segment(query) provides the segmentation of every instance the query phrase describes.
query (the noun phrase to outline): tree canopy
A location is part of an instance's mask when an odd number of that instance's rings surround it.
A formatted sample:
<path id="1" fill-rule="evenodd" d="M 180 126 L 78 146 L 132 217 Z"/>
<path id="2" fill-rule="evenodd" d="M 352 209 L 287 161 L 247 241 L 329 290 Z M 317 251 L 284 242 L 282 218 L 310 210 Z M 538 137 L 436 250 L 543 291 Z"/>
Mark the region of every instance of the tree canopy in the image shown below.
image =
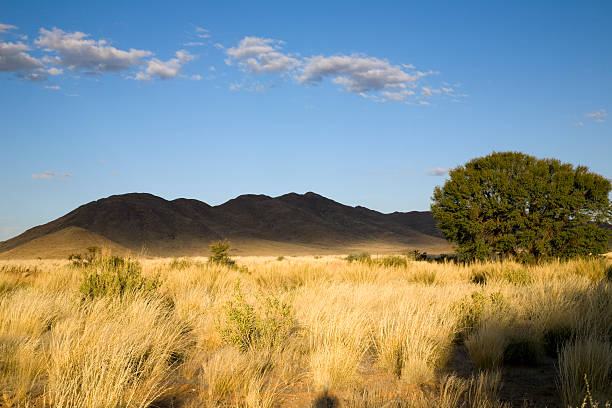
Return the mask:
<path id="1" fill-rule="evenodd" d="M 568 164 L 555 159 L 540 159 L 518 152 L 499 152 L 475 159 L 450 171 L 449 178 L 442 187 L 436 187 L 432 199 L 431 209 L 440 229 L 449 241 L 456 243 L 458 254 L 468 259 L 487 259 L 497 257 L 536 262 L 553 257 L 566 258 L 606 252 L 608 247 L 608 231 L 599 226 L 610 221 L 612 213 L 608 195 L 611 189 L 611 182 L 602 176 L 589 171 L 587 167 Z"/>

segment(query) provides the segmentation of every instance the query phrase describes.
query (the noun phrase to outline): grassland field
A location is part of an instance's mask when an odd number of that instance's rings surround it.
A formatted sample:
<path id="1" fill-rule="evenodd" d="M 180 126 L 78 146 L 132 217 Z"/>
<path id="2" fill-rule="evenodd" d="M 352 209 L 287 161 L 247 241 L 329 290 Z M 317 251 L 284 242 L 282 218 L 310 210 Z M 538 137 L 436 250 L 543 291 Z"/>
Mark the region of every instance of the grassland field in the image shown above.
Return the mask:
<path id="1" fill-rule="evenodd" d="M 608 406 L 612 396 L 612 259 L 604 257 L 533 265 L 506 263 L 457 264 L 416 261 L 401 257 L 375 257 L 347 262 L 346 255 L 290 257 L 235 257 L 236 266 L 211 264 L 204 258 L 156 259 L 127 259 L 102 257 L 96 262 L 78 264 L 57 260 L 0 261 L 0 407 L 360 407 L 453 407 Z"/>

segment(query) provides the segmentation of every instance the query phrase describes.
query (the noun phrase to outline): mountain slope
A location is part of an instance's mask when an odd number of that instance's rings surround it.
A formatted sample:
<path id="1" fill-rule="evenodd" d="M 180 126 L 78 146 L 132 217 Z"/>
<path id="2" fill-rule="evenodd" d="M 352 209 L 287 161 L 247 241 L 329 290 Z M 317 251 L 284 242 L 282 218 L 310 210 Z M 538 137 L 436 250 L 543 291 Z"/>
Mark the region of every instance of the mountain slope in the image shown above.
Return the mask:
<path id="1" fill-rule="evenodd" d="M 368 245 L 388 248 L 415 247 L 449 251 L 448 246 L 437 229 L 430 212 L 418 212 L 385 214 L 362 207 L 350 207 L 311 192 L 302 195 L 292 193 L 273 198 L 265 195 L 242 195 L 223 204 L 214 207 L 197 200 L 183 198 L 170 201 L 150 194 L 138 193 L 116 195 L 88 203 L 53 221 L 31 229 L 16 237 L 0 243 L 0 255 L 40 238 L 74 226 L 106 239 L 119 247 L 151 255 L 166 256 L 204 254 L 210 241 L 228 238 L 241 245 L 241 252 L 254 253 L 263 246 L 272 250 L 276 247 L 291 252 L 330 251 L 336 251 Z"/>

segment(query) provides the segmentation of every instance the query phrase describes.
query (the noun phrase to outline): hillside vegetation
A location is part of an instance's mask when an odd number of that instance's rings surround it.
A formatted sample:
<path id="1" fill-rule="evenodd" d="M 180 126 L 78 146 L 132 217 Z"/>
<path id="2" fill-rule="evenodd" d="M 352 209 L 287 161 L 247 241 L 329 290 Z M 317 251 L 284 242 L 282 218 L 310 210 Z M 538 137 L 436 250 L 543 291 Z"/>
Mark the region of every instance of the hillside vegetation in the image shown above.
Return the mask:
<path id="1" fill-rule="evenodd" d="M 341 256 L 311 257 L 236 257 L 233 264 L 198 258 L 142 260 L 99 256 L 69 261 L 1 261 L 0 266 L 0 406 L 59 407 L 305 407 L 494 407 L 525 406 L 602 406 L 612 398 L 612 290 L 610 261 L 600 258 L 528 266 L 514 263 L 438 264 L 398 257 L 390 258 L 354 256 L 351 263 Z"/>

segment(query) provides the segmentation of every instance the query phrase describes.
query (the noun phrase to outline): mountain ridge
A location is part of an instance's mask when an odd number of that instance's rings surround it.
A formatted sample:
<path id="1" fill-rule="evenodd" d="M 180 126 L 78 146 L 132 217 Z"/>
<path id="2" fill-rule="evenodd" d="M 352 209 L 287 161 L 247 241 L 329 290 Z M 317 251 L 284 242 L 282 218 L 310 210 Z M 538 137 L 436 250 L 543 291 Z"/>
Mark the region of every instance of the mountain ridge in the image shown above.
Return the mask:
<path id="1" fill-rule="evenodd" d="M 195 199 L 181 198 L 169 200 L 147 193 L 132 193 L 113 195 L 84 204 L 48 223 L 34 227 L 15 237 L 0 243 L 0 256 L 36 239 L 56 233 L 70 227 L 76 227 L 109 240 L 118 246 L 133 251 L 138 251 L 145 247 L 151 256 L 169 256 L 203 254 L 210 242 L 225 238 L 241 243 L 243 252 L 250 253 L 249 243 L 265 242 L 267 246 L 286 245 L 299 252 L 300 247 L 309 248 L 307 252 L 317 250 L 338 250 L 366 244 L 390 247 L 440 248 L 448 251 L 449 247 L 436 227 L 430 212 L 395 212 L 386 214 L 360 206 L 349 206 L 312 192 L 303 194 L 289 193 L 275 197 L 259 194 L 243 194 L 216 206 Z"/>

